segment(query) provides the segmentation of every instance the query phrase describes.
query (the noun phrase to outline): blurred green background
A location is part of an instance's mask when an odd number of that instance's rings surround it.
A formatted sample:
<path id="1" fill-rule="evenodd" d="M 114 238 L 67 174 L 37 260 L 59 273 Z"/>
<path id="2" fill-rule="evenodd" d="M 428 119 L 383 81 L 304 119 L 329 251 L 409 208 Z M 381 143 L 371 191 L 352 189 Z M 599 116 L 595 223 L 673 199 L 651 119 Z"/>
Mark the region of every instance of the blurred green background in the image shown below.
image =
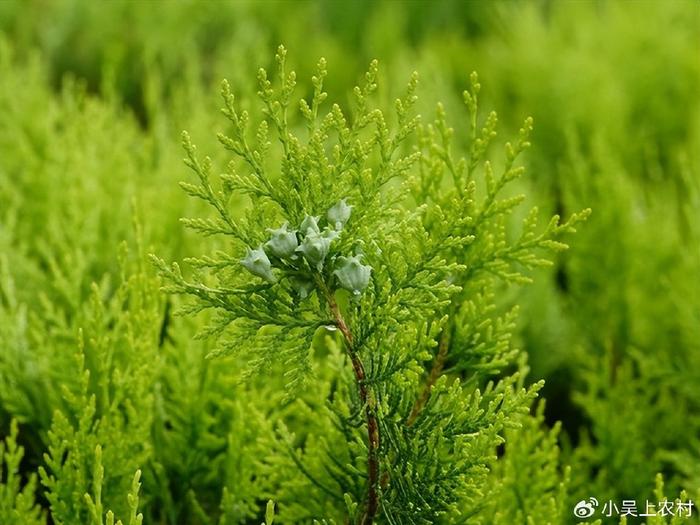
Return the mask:
<path id="1" fill-rule="evenodd" d="M 502 136 L 512 136 L 526 116 L 533 115 L 535 126 L 523 189 L 544 216 L 592 207 L 594 215 L 571 241 L 572 248 L 532 284 L 502 299 L 522 304 L 517 342 L 528 353 L 532 380 L 546 379 L 547 423 L 563 420 L 562 463 L 572 464 L 573 501 L 592 494 L 603 498 L 644 497 L 652 489 L 655 472 L 663 472 L 670 490 L 700 490 L 700 2 L 692 0 L 646 1 L 421 1 L 291 2 L 0 0 L 0 273 L 2 280 L 0 415 L 5 423 L 15 416 L 27 427 L 28 462 L 39 462 L 42 437 L 50 424 L 58 389 L 51 379 L 61 364 L 60 349 L 78 324 L 93 281 L 106 290 L 119 274 L 117 247 L 122 240 L 135 240 L 131 217 L 138 211 L 147 248 L 171 260 L 208 251 L 216 240 L 202 240 L 183 230 L 177 219 L 201 209 L 182 194 L 176 182 L 187 177 L 178 136 L 184 128 L 220 166 L 227 160 L 213 138 L 220 126 L 218 84 L 227 77 L 244 108 L 255 98 L 257 68 L 271 66 L 277 44 L 285 44 L 303 96 L 311 91 L 310 79 L 320 55 L 329 61 L 327 88 L 331 99 L 343 102 L 373 57 L 381 61 L 379 101 L 387 107 L 413 70 L 420 72 L 420 113 L 431 119 L 439 99 L 456 123 L 466 116 L 460 100 L 471 70 L 479 71 L 484 108 L 498 111 Z"/>

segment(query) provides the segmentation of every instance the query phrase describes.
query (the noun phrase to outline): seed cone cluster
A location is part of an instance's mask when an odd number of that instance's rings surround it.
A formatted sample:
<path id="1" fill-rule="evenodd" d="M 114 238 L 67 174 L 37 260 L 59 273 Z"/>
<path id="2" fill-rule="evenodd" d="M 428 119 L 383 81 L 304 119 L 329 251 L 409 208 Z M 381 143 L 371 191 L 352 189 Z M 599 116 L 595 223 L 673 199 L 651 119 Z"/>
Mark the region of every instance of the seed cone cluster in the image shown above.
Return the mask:
<path id="1" fill-rule="evenodd" d="M 320 274 L 329 264 L 332 271 L 328 273 L 333 282 L 340 288 L 347 290 L 357 297 L 365 290 L 369 283 L 372 268 L 368 265 L 362 264 L 362 254 L 347 256 L 336 254 L 330 256 L 332 244 L 340 235 L 351 215 L 352 206 L 342 199 L 328 210 L 323 221 L 320 216 L 306 215 L 297 229 L 291 229 L 288 222 L 283 223 L 279 228 L 266 230 L 271 234 L 269 240 L 255 248 L 247 248 L 246 255 L 240 262 L 250 273 L 270 283 L 276 283 L 280 277 L 287 277 L 295 290 L 302 299 L 308 296 L 314 288 L 314 273 Z M 322 230 L 320 222 L 325 223 Z"/>

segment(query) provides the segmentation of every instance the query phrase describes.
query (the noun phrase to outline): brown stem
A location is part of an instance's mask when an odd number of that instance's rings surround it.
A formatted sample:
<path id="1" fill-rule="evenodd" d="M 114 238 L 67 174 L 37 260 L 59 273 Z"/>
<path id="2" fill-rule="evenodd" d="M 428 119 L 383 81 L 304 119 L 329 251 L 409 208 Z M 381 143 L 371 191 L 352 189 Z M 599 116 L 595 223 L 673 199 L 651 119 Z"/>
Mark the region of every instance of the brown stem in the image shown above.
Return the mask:
<path id="1" fill-rule="evenodd" d="M 363 364 L 354 348 L 352 332 L 345 321 L 333 295 L 322 282 L 318 282 L 323 291 L 337 327 L 343 336 L 347 353 L 351 360 L 361 402 L 365 407 L 365 412 L 368 436 L 368 488 L 366 508 L 359 525 L 372 525 L 378 510 L 378 499 L 379 461 L 378 454 L 380 441 L 379 436 L 379 428 L 376 413 L 376 401 L 372 392 L 365 383 L 366 376 Z"/>
<path id="2" fill-rule="evenodd" d="M 414 404 L 411 412 L 406 422 L 406 426 L 411 426 L 415 421 L 427 402 L 429 398 L 432 388 L 441 374 L 445 364 L 451 339 L 451 331 L 449 327 L 445 327 L 442 331 L 440 337 L 438 351 L 433 363 L 429 376 L 421 394 Z"/>

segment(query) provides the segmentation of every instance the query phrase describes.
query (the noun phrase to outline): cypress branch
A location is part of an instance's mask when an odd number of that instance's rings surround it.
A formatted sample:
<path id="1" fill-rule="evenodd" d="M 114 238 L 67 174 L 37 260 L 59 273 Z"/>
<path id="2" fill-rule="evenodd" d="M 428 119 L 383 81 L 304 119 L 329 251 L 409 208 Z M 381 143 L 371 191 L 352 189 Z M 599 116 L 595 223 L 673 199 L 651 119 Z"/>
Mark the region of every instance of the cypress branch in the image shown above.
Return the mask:
<path id="1" fill-rule="evenodd" d="M 235 156 L 217 191 L 209 178 L 211 160 L 200 161 L 188 135 L 183 135 L 188 164 L 200 183 L 182 186 L 189 195 L 209 202 L 219 219 L 192 219 L 185 223 L 205 235 L 220 233 L 231 240 L 231 252 L 187 260 L 194 274 L 186 278 L 179 266 L 153 259 L 166 280 L 166 290 L 194 298 L 188 311 L 215 310 L 217 315 L 201 335 L 219 337 L 219 347 L 211 355 L 237 354 L 248 364 L 248 373 L 281 365 L 287 384 L 287 399 L 305 397 L 303 384 L 310 381 L 328 392 L 327 406 L 308 405 L 309 418 L 326 421 L 317 428 L 324 437 L 317 445 L 313 432 L 305 429 L 301 450 L 287 440 L 282 448 L 290 459 L 276 492 L 281 499 L 280 514 L 290 521 L 337 520 L 365 525 L 376 523 L 432 523 L 461 506 L 471 506 L 506 430 L 526 411 L 541 385 L 523 389 L 518 375 L 488 380 L 516 360 L 518 352 L 509 345 L 514 313 L 492 317 L 495 284 L 527 282 L 526 270 L 548 264 L 547 254 L 567 248 L 558 238 L 587 217 L 587 210 L 561 224 L 557 216 L 538 231 L 536 208 L 525 218 L 520 236 L 511 241 L 503 224 L 523 198 L 502 197 L 503 189 L 524 173 L 515 163 L 527 146 L 533 121 L 527 119 L 514 145 L 506 144 L 504 172 L 495 178 L 487 155 L 498 118 L 490 113 L 482 130 L 476 130 L 479 83 L 474 73 L 465 99 L 472 127 L 467 157 L 459 157 L 443 107 L 438 105 L 435 123 L 425 126 L 411 111 L 416 102 L 417 74 L 412 75 L 404 95 L 397 100 L 395 124 L 370 104 L 377 85 L 378 62 L 372 61 L 363 85 L 356 87 L 351 121 L 335 105 L 321 118 L 326 61 L 320 60 L 311 102 L 301 102 L 298 115 L 290 110 L 297 76 L 286 70 L 286 50 L 278 49 L 278 83 L 259 71 L 262 121 L 254 125 L 255 114 L 238 110 L 229 84 L 223 83 L 224 113 L 233 124 L 231 137 L 219 134 L 219 141 Z M 292 471 L 308 480 L 323 499 L 347 502 L 344 514 L 320 502 L 311 506 L 291 504 L 300 488 Z M 309 351 L 318 330 L 330 330 L 339 352 L 320 359 Z M 234 219 L 227 200 L 235 190 L 247 195 L 253 204 L 245 218 Z M 301 116 L 309 138 L 303 140 L 295 134 L 296 116 Z M 267 141 L 267 121 L 279 138 L 276 149 Z M 475 179 L 481 166 L 484 174 L 483 191 L 478 191 Z M 247 138 L 250 124 L 257 128 L 257 144 Z M 310 376 L 314 369 L 325 379 Z"/>

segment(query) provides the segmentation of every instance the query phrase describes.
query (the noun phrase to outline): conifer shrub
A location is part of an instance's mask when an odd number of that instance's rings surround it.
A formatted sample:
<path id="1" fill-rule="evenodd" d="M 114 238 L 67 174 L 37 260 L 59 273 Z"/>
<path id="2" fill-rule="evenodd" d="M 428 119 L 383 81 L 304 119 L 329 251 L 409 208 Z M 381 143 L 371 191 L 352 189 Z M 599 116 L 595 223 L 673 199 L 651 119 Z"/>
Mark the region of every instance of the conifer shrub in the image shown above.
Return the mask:
<path id="1" fill-rule="evenodd" d="M 219 343 L 210 356 L 235 355 L 248 374 L 284 374 L 287 401 L 297 408 L 273 422 L 275 446 L 260 461 L 275 469 L 263 483 L 277 501 L 281 518 L 292 523 L 314 520 L 403 523 L 451 522 L 463 515 L 478 514 L 484 485 L 506 431 L 521 424 L 542 384 L 522 385 L 523 365 L 510 339 L 517 310 L 498 311 L 493 296 L 528 280 L 527 270 L 550 263 L 543 255 L 567 248 L 559 239 L 589 214 L 587 210 L 562 223 L 556 215 L 543 227 L 538 227 L 536 208 L 526 215 L 518 235 L 510 239 L 505 224 L 523 196 L 506 194 L 509 183 L 523 175 L 516 159 L 528 147 L 532 121 L 527 118 L 515 143 L 506 143 L 503 159 L 489 159 L 498 121 L 494 111 L 483 119 L 478 110 L 479 83 L 475 73 L 463 98 L 467 109 L 469 146 L 463 153 L 453 145 L 453 131 L 440 104 L 433 122 L 424 124 L 413 112 L 419 77 L 414 73 L 391 116 L 372 106 L 372 94 L 377 88 L 377 63 L 373 61 L 348 110 L 335 103 L 325 109 L 326 60 L 319 61 L 312 97 L 295 99 L 296 74 L 286 70 L 286 50 L 279 48 L 277 83 L 262 68 L 258 74 L 261 115 L 239 109 L 229 83 L 223 82 L 222 95 L 230 130 L 217 136 L 233 158 L 217 183 L 212 179 L 213 165 L 209 157 L 200 157 L 188 133 L 182 134 L 187 163 L 197 178 L 181 185 L 187 193 L 212 205 L 214 218 L 185 219 L 184 224 L 205 235 L 228 235 L 229 247 L 214 254 L 186 260 L 192 275 L 154 258 L 167 282 L 166 291 L 192 297 L 186 312 L 215 311 L 201 337 L 215 337 Z M 249 204 L 236 218 L 228 204 L 235 193 L 247 195 Z M 298 132 L 298 113 L 307 127 Z"/>
<path id="2" fill-rule="evenodd" d="M 700 500 L 699 349 L 699 167 L 697 3 L 487 3 L 463 11 L 460 2 L 406 4 L 400 14 L 392 2 L 359 3 L 333 17 L 339 7 L 324 3 L 183 3 L 168 5 L 65 1 L 0 3 L 0 524 L 203 524 L 264 523 L 697 524 L 697 507 L 690 517 L 604 515 L 624 500 L 681 507 Z M 281 39 L 299 49 L 322 49 L 330 66 L 302 53 L 289 73 L 282 49 L 275 58 L 269 47 Z M 590 207 L 595 211 L 562 251 L 586 210 L 559 224 L 548 219 Z M 222 118 L 211 85 L 225 75 Z M 423 72 L 402 91 L 396 87 L 411 65 Z M 355 91 L 350 88 L 371 56 L 381 55 Z M 478 109 L 499 107 L 498 135 L 514 137 L 509 148 L 496 137 L 496 117 Z M 484 89 L 464 74 L 473 67 L 489 80 Z M 180 189 L 182 144 L 191 175 Z M 259 63 L 275 73 L 250 74 Z"/>

